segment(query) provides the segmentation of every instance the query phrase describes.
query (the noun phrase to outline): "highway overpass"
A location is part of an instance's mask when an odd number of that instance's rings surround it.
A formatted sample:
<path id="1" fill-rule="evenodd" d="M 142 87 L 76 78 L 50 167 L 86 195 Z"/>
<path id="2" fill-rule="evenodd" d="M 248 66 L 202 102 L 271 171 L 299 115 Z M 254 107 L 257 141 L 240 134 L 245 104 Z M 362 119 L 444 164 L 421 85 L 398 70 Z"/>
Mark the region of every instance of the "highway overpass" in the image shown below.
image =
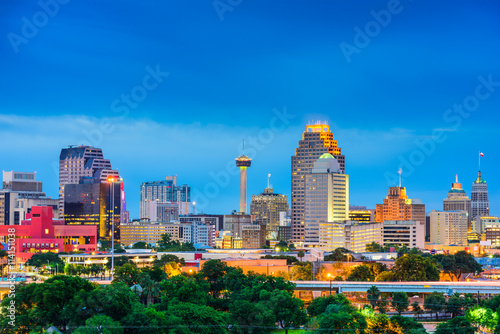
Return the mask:
<path id="1" fill-rule="evenodd" d="M 401 291 L 411 293 L 424 293 L 441 292 L 446 294 L 461 293 L 500 294 L 500 281 L 458 282 L 365 282 L 311 281 L 293 281 L 296 285 L 296 291 L 313 291 L 315 292 L 330 291 L 330 283 L 333 292 L 339 293 L 348 292 L 365 292 L 373 285 L 377 286 L 381 292 L 392 292 Z"/>

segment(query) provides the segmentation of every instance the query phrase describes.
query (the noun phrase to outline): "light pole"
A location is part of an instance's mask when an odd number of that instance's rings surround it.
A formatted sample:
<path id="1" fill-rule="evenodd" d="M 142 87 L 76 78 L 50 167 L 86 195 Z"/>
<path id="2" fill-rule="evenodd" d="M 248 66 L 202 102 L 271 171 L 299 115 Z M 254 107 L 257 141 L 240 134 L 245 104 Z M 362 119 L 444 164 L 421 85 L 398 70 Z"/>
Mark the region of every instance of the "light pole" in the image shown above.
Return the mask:
<path id="1" fill-rule="evenodd" d="M 332 294 L 332 280 L 330 272 L 329 274 L 328 272 L 327 276 L 330 282 L 330 297 Z"/>
<path id="2" fill-rule="evenodd" d="M 48 266 L 47 266 L 49 270 L 49 276 L 51 272 L 50 264 L 49 260 L 47 260 L 48 264 Z"/>

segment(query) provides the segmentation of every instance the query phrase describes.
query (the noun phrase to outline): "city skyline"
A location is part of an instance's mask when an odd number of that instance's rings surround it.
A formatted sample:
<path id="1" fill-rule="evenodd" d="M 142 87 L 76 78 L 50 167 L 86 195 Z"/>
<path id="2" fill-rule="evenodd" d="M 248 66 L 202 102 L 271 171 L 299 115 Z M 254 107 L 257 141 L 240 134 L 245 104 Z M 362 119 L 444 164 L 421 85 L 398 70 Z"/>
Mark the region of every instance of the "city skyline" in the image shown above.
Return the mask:
<path id="1" fill-rule="evenodd" d="M 426 211 L 439 210 L 456 173 L 468 195 L 477 176 L 477 157 L 479 150 L 485 154 L 481 163 L 482 175 L 487 182 L 492 215 L 498 215 L 500 177 L 494 168 L 500 161 L 495 132 L 500 116 L 497 112 L 500 106 L 500 40 L 497 16 L 500 4 L 485 1 L 471 2 L 401 2 L 384 24 L 380 14 L 388 11 L 388 2 L 331 3 L 318 1 L 313 4 L 254 1 L 242 3 L 221 15 L 211 4 L 123 4 L 118 8 L 113 3 L 71 2 L 59 6 L 58 11 L 29 35 L 23 26 L 43 9 L 36 3 L 5 3 L 0 11 L 3 35 L 0 41 L 0 67 L 5 78 L 0 83 L 0 143 L 0 170 L 37 171 L 48 195 L 57 198 L 59 151 L 69 145 L 90 144 L 101 149 L 123 176 L 131 218 L 139 218 L 139 184 L 175 175 L 191 186 L 194 199 L 197 192 L 207 198 L 207 206 L 197 203 L 197 212 L 228 213 L 239 206 L 239 179 L 233 159 L 241 154 L 241 140 L 245 139 L 245 151 L 254 160 L 248 172 L 248 198 L 264 189 L 269 173 L 275 191 L 290 197 L 290 158 L 308 122 L 326 119 L 346 159 L 346 174 L 350 175 L 350 203 L 374 208 L 386 196 L 388 187 L 397 185 L 397 169 L 403 167 L 403 184 L 411 198 L 420 198 L 426 206 Z M 402 162 L 412 158 L 424 160 L 408 167 Z M 357 52 L 348 55 L 346 45 L 354 46 Z M 366 27 L 376 27 L 380 30 L 366 34 Z M 136 96 L 134 100 L 124 100 L 123 95 Z"/>

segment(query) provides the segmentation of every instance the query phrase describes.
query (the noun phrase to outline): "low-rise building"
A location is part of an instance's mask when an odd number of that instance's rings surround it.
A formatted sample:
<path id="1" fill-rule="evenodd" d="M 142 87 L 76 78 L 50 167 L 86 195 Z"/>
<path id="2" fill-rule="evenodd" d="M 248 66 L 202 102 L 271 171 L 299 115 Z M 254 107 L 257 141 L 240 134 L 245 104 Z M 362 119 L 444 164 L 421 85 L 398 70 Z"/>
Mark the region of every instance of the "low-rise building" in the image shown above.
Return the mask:
<path id="1" fill-rule="evenodd" d="M 96 250 L 97 243 L 97 226 L 93 225 L 87 226 L 70 226 L 64 225 L 64 220 L 53 220 L 53 208 L 49 206 L 36 206 L 31 208 L 31 213 L 28 213 L 26 220 L 21 221 L 21 225 L 15 226 L 0 226 L 0 238 L 5 250 L 14 250 L 16 265 L 23 264 L 32 257 L 34 253 L 57 252 L 83 251 L 90 252 Z"/>
<path id="2" fill-rule="evenodd" d="M 401 246 L 405 245 L 409 248 L 424 248 L 425 242 L 425 220 L 420 221 L 410 220 L 396 220 L 392 221 L 384 221 L 383 226 L 383 245 L 397 245 Z"/>

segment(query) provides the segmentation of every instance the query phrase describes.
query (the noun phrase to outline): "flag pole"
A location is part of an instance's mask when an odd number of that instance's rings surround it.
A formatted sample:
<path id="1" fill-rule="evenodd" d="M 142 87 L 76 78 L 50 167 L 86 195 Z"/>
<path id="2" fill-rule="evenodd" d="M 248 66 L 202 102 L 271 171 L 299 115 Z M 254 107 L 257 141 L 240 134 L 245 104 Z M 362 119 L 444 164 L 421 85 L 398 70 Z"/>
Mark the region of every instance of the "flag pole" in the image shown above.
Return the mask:
<path id="1" fill-rule="evenodd" d="M 479 172 L 480 170 L 480 161 L 481 153 L 480 150 L 478 155 L 479 165 Z"/>

